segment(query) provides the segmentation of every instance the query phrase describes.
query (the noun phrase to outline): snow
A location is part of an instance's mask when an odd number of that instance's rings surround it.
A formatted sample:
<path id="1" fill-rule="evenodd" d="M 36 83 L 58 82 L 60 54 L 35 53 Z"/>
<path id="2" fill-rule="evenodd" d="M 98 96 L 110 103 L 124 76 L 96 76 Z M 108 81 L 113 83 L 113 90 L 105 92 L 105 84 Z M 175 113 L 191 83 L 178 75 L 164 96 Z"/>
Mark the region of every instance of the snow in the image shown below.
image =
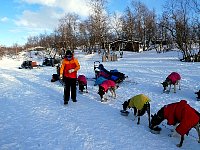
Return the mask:
<path id="1" fill-rule="evenodd" d="M 0 62 L 0 96 L 0 150 L 84 150 L 128 150 L 132 149 L 149 150 L 174 150 L 178 149 L 189 150 L 200 150 L 200 145 L 197 141 L 199 137 L 194 129 L 190 131 L 189 136 L 185 136 L 184 144 L 180 149 L 176 147 L 180 140 L 179 136 L 169 137 L 171 126 L 168 126 L 165 121 L 159 126 L 163 129 L 160 134 L 153 134 L 149 131 L 147 114 L 141 117 L 140 125 L 137 125 L 137 120 L 133 120 L 133 115 L 130 110 L 129 116 L 123 116 L 119 114 L 122 107 L 122 103 L 135 95 L 143 93 L 151 99 L 151 113 L 154 114 L 164 105 L 184 99 L 196 110 L 200 111 L 200 101 L 197 101 L 195 92 L 200 89 L 200 63 L 194 63 L 180 62 L 178 58 L 180 54 L 176 51 L 172 51 L 165 53 L 156 53 L 154 50 L 140 53 L 124 52 L 123 58 L 118 58 L 118 61 L 110 62 L 103 62 L 104 67 L 109 70 L 116 69 L 121 72 L 125 73 L 128 77 L 119 87 L 116 91 L 117 97 L 114 99 L 110 97 L 109 101 L 102 103 L 100 97 L 97 93 L 98 87 L 94 85 L 94 61 L 101 61 L 101 56 L 96 53 L 87 55 L 76 49 L 75 56 L 80 61 L 81 68 L 77 74 L 84 74 L 88 79 L 88 93 L 81 94 L 77 92 L 77 104 L 70 101 L 67 106 L 63 106 L 63 86 L 58 82 L 50 82 L 52 74 L 56 73 L 56 67 L 43 67 L 31 69 L 18 69 L 24 59 L 23 55 L 19 55 L 17 59 L 11 59 L 5 56 Z M 162 93 L 162 86 L 160 83 L 172 72 L 176 72 L 180 73 L 182 78 L 181 85 L 181 90 L 177 90 L 177 93 L 170 92 L 169 94 Z"/>

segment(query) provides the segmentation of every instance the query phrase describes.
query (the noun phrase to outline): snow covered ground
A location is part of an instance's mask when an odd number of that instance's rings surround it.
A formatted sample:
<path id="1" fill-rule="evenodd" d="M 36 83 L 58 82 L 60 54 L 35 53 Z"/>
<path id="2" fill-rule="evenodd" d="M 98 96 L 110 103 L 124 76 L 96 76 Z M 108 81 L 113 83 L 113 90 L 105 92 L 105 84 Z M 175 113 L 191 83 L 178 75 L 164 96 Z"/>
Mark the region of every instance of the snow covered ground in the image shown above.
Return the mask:
<path id="1" fill-rule="evenodd" d="M 151 99 L 151 113 L 153 114 L 159 110 L 163 105 L 185 99 L 191 106 L 200 111 L 200 101 L 196 101 L 196 95 L 193 93 L 200 89 L 200 63 L 188 63 L 179 61 L 179 55 L 177 51 L 173 51 L 158 54 L 154 51 L 150 51 L 141 53 L 124 52 L 124 57 L 114 62 L 103 62 L 104 67 L 109 70 L 116 69 L 121 72 L 125 73 L 128 77 L 119 87 L 116 91 L 117 95 L 116 99 L 111 98 L 108 102 L 104 103 L 100 102 L 100 97 L 97 93 L 98 87 L 94 85 L 94 80 L 91 79 L 94 77 L 94 61 L 101 61 L 101 57 L 97 54 L 86 55 L 79 51 L 75 51 L 75 56 L 80 61 L 81 68 L 77 74 L 84 74 L 88 79 L 88 93 L 83 94 L 77 93 L 77 104 L 70 101 L 67 106 L 63 106 L 63 86 L 58 82 L 50 82 L 52 73 L 56 73 L 56 67 L 45 67 L 35 68 L 31 70 L 27 69 L 18 69 L 24 59 L 20 56 L 16 59 L 3 58 L 0 62 L 0 143 L 0 149 L 3 150 L 132 150 L 174 150 L 178 149 L 189 150 L 200 150 L 200 145 L 197 141 L 197 133 L 193 128 L 186 137 L 182 147 L 177 149 L 176 145 L 180 139 L 179 137 L 169 137 L 171 126 L 166 125 L 165 120 L 160 126 L 162 129 L 161 133 L 157 135 L 150 133 L 148 126 L 147 115 L 141 116 L 141 124 L 137 126 L 137 122 L 132 120 L 132 113 L 127 117 L 119 115 L 122 108 L 122 103 L 137 94 L 143 93 Z M 169 73 L 176 71 L 182 75 L 181 90 L 177 90 L 177 93 L 162 94 L 162 83 Z"/>

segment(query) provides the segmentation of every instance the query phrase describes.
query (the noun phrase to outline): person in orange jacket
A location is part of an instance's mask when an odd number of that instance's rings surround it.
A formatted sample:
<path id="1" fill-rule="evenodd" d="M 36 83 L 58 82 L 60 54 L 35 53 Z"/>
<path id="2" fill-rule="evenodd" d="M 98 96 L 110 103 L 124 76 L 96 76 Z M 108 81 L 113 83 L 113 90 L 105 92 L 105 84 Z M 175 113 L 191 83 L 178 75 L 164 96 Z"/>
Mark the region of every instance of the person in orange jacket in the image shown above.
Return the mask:
<path id="1" fill-rule="evenodd" d="M 70 97 L 70 89 L 71 91 L 71 98 L 73 102 L 77 102 L 76 95 L 76 84 L 77 76 L 77 72 L 80 68 L 80 66 L 78 60 L 75 58 L 70 50 L 67 50 L 65 54 L 65 57 L 62 62 L 60 70 L 60 79 L 65 83 L 64 86 L 64 103 L 65 105 L 69 103 L 68 102 Z"/>

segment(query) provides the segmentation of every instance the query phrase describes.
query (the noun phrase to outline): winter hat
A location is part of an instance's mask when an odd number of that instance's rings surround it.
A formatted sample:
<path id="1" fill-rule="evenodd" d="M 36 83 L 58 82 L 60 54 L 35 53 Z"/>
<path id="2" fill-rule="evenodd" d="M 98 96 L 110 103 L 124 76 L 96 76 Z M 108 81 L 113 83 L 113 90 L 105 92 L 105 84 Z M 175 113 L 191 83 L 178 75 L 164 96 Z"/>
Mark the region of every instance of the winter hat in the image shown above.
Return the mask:
<path id="1" fill-rule="evenodd" d="M 65 58 L 70 61 L 71 59 L 72 61 L 72 56 L 73 56 L 72 52 L 69 50 L 67 50 L 65 54 Z"/>
<path id="2" fill-rule="evenodd" d="M 72 56 L 72 52 L 69 50 L 67 50 L 65 54 L 65 56 L 70 56 L 68 55 Z"/>

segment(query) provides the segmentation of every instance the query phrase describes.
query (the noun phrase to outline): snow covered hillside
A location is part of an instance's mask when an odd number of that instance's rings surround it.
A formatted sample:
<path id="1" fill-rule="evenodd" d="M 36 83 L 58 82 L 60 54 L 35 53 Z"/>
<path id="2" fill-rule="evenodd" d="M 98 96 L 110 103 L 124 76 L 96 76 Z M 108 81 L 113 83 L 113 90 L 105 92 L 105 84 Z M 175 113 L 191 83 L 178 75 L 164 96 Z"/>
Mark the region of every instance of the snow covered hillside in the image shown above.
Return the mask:
<path id="1" fill-rule="evenodd" d="M 171 126 L 168 126 L 165 121 L 159 126 L 162 127 L 161 133 L 156 135 L 150 132 L 148 126 L 148 118 L 146 114 L 141 117 L 140 125 L 137 125 L 137 120 L 133 121 L 132 113 L 127 117 L 119 115 L 122 108 L 122 103 L 137 94 L 143 93 L 151 99 L 151 113 L 154 114 L 164 105 L 184 99 L 194 108 L 200 112 L 200 101 L 197 101 L 194 93 L 200 89 L 200 63 L 188 63 L 179 61 L 177 51 L 173 51 L 158 54 L 154 51 L 149 51 L 141 53 L 124 52 L 124 56 L 117 61 L 113 62 L 103 62 L 104 67 L 109 70 L 116 69 L 121 72 L 125 73 L 128 77 L 119 87 L 116 91 L 117 96 L 116 99 L 111 98 L 108 102 L 101 103 L 100 97 L 97 93 L 98 87 L 94 85 L 94 61 L 101 61 L 101 56 L 96 53 L 95 54 L 85 55 L 83 52 L 76 50 L 75 55 L 79 60 L 81 68 L 77 74 L 84 74 L 88 79 L 88 93 L 83 94 L 77 93 L 77 104 L 70 101 L 67 106 L 63 106 L 63 86 L 58 82 L 50 82 L 52 74 L 56 73 L 56 67 L 43 67 L 31 69 L 18 69 L 22 62 L 23 58 L 14 59 L 4 58 L 0 61 L 0 110 L 0 149 L 3 150 L 132 150 L 130 149 L 139 150 L 200 150 L 200 145 L 197 141 L 198 136 L 194 128 L 190 131 L 189 136 L 186 136 L 182 147 L 178 149 L 175 145 L 179 143 L 180 137 L 169 137 Z M 162 83 L 171 72 L 179 72 L 182 78 L 181 85 L 181 90 L 177 90 L 177 93 L 170 92 L 169 94 L 162 93 Z"/>

